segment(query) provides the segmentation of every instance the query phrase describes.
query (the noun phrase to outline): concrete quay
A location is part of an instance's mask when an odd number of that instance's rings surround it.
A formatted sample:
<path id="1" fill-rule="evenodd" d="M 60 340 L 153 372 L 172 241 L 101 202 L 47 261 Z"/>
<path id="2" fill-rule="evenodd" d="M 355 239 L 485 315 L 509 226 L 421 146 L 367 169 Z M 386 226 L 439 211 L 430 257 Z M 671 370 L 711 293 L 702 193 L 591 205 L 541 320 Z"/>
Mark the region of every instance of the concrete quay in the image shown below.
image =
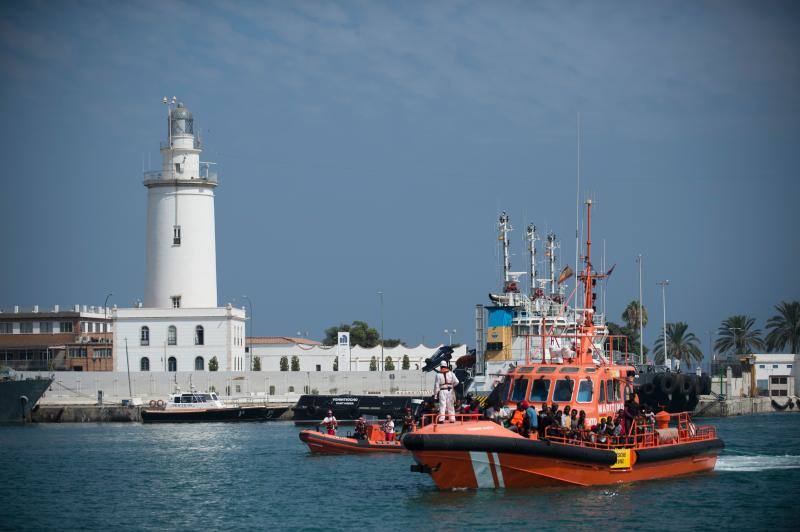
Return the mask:
<path id="1" fill-rule="evenodd" d="M 693 417 L 721 417 L 779 412 L 784 412 L 789 413 L 796 412 L 800 412 L 800 405 L 797 404 L 798 397 L 781 397 L 776 400 L 780 404 L 784 404 L 790 399 L 795 403 L 795 407 L 782 410 L 774 407 L 770 397 L 737 397 L 720 400 L 715 396 L 705 395 L 700 397 L 700 400 L 693 414 Z"/>

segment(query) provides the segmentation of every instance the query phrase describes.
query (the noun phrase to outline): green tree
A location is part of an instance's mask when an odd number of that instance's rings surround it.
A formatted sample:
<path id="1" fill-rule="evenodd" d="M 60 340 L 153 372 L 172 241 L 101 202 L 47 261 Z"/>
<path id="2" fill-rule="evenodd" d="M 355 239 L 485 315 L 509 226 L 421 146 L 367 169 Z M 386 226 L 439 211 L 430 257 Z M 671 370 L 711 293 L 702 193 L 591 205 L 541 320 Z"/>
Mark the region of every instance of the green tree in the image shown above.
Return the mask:
<path id="1" fill-rule="evenodd" d="M 640 351 L 639 344 L 638 330 L 634 331 L 625 326 L 622 326 L 613 322 L 607 322 L 606 325 L 610 336 L 627 338 L 628 344 L 628 353 L 630 357 L 634 356 L 638 357 Z M 624 351 L 624 340 L 621 338 L 613 338 L 613 349 L 619 351 Z M 649 349 L 645 345 L 643 351 L 645 358 L 649 351 Z"/>
<path id="2" fill-rule="evenodd" d="M 408 355 L 404 354 L 402 358 L 401 367 L 404 370 L 409 370 L 410 368 L 410 360 Z"/>
<path id="3" fill-rule="evenodd" d="M 339 367 L 339 364 L 338 357 L 335 357 L 333 363 L 333 371 L 338 371 Z"/>
<path id="4" fill-rule="evenodd" d="M 208 367 L 209 371 L 215 372 L 219 370 L 219 365 L 218 360 L 216 356 L 211 356 L 213 357 L 209 360 Z"/>
<path id="5" fill-rule="evenodd" d="M 384 347 L 391 348 L 396 347 L 402 344 L 402 341 L 399 339 L 390 339 L 386 338 L 383 342 Z"/>
<path id="6" fill-rule="evenodd" d="M 800 349 L 800 302 L 797 301 L 789 302 L 784 301 L 774 307 L 779 313 L 768 319 L 766 327 L 769 331 L 766 337 L 766 343 L 769 350 L 774 351 L 784 350 L 788 343 L 791 353 L 797 354 Z"/>
<path id="7" fill-rule="evenodd" d="M 369 368 L 370 371 L 377 371 L 378 367 L 378 363 L 376 357 L 372 356 L 370 361 Z"/>
<path id="8" fill-rule="evenodd" d="M 285 356 L 281 357 L 279 364 L 280 370 L 281 371 L 288 371 L 289 369 L 289 364 L 288 357 Z"/>
<path id="9" fill-rule="evenodd" d="M 394 363 L 391 356 L 387 356 L 385 359 L 384 364 L 384 369 L 387 371 L 393 371 L 395 368 Z"/>
<path id="10" fill-rule="evenodd" d="M 670 358 L 677 359 L 691 369 L 693 361 L 699 364 L 703 358 L 703 354 L 700 348 L 700 341 L 694 333 L 687 332 L 689 326 L 684 322 L 679 322 L 675 323 L 668 323 L 666 332 L 667 344 Z M 665 360 L 664 351 L 664 337 L 662 333 L 658 338 L 654 346 L 655 360 L 656 364 L 663 364 Z"/>
<path id="11" fill-rule="evenodd" d="M 253 360 L 253 371 L 261 371 L 261 361 L 260 357 L 254 357 Z"/>
<path id="12" fill-rule="evenodd" d="M 368 348 L 378 346 L 381 340 L 378 330 L 369 326 L 365 321 L 354 321 L 351 325 L 343 324 L 325 329 L 325 337 L 322 343 L 327 346 L 333 346 L 338 344 L 338 332 L 342 331 L 350 333 L 350 341 L 351 345 L 357 345 Z M 385 339 L 384 344 L 385 347 L 394 347 L 403 343 L 398 339 Z"/>
<path id="13" fill-rule="evenodd" d="M 725 353 L 729 356 L 744 355 L 751 354 L 757 350 L 764 350 L 765 344 L 761 337 L 761 330 L 754 328 L 756 319 L 743 315 L 734 315 L 724 320 L 718 330 L 714 347 L 717 352 Z"/>
<path id="14" fill-rule="evenodd" d="M 300 365 L 299 358 L 296 356 L 292 356 L 291 361 L 291 371 L 300 371 Z"/>

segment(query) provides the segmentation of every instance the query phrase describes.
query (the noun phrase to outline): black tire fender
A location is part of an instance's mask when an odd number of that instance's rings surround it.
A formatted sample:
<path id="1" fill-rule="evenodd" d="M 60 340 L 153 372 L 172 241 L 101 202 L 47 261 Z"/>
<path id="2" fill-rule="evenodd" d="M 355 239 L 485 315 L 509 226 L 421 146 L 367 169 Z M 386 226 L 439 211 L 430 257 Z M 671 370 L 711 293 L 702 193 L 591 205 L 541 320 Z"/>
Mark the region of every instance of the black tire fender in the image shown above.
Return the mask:
<path id="1" fill-rule="evenodd" d="M 659 380 L 659 388 L 663 393 L 668 394 L 672 394 L 676 391 L 678 383 L 674 375 L 668 373 L 662 374 Z"/>

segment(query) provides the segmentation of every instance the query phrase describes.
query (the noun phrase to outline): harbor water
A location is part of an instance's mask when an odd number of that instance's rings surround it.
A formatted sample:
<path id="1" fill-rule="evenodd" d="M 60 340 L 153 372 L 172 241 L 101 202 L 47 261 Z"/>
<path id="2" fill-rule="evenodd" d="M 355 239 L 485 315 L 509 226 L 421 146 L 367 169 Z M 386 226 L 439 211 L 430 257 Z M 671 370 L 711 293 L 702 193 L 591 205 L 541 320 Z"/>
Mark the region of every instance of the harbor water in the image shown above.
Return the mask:
<path id="1" fill-rule="evenodd" d="M 410 455 L 312 456 L 297 437 L 298 429 L 288 422 L 243 424 L 48 424 L 0 427 L 0 529 L 30 530 L 53 529 L 155 530 L 174 529 L 458 529 L 621 530 L 796 530 L 800 519 L 800 414 L 783 413 L 702 421 L 715 424 L 727 446 L 714 472 L 683 478 L 587 489 L 571 488 L 507 491 L 499 490 L 439 492 L 428 476 L 409 472 Z"/>

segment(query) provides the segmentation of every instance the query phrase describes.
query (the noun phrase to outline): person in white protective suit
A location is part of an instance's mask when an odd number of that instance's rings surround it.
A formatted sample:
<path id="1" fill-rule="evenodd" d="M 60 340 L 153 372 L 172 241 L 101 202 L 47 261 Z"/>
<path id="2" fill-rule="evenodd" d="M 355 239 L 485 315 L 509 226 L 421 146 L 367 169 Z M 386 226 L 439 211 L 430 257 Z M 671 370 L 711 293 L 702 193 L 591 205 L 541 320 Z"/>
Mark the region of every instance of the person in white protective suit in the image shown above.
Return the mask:
<path id="1" fill-rule="evenodd" d="M 443 422 L 447 415 L 449 422 L 455 422 L 455 411 L 454 407 L 455 393 L 454 388 L 459 384 L 459 380 L 449 368 L 446 361 L 440 362 L 440 371 L 435 377 L 434 395 L 438 397 L 439 405 L 439 413 L 438 422 Z"/>

